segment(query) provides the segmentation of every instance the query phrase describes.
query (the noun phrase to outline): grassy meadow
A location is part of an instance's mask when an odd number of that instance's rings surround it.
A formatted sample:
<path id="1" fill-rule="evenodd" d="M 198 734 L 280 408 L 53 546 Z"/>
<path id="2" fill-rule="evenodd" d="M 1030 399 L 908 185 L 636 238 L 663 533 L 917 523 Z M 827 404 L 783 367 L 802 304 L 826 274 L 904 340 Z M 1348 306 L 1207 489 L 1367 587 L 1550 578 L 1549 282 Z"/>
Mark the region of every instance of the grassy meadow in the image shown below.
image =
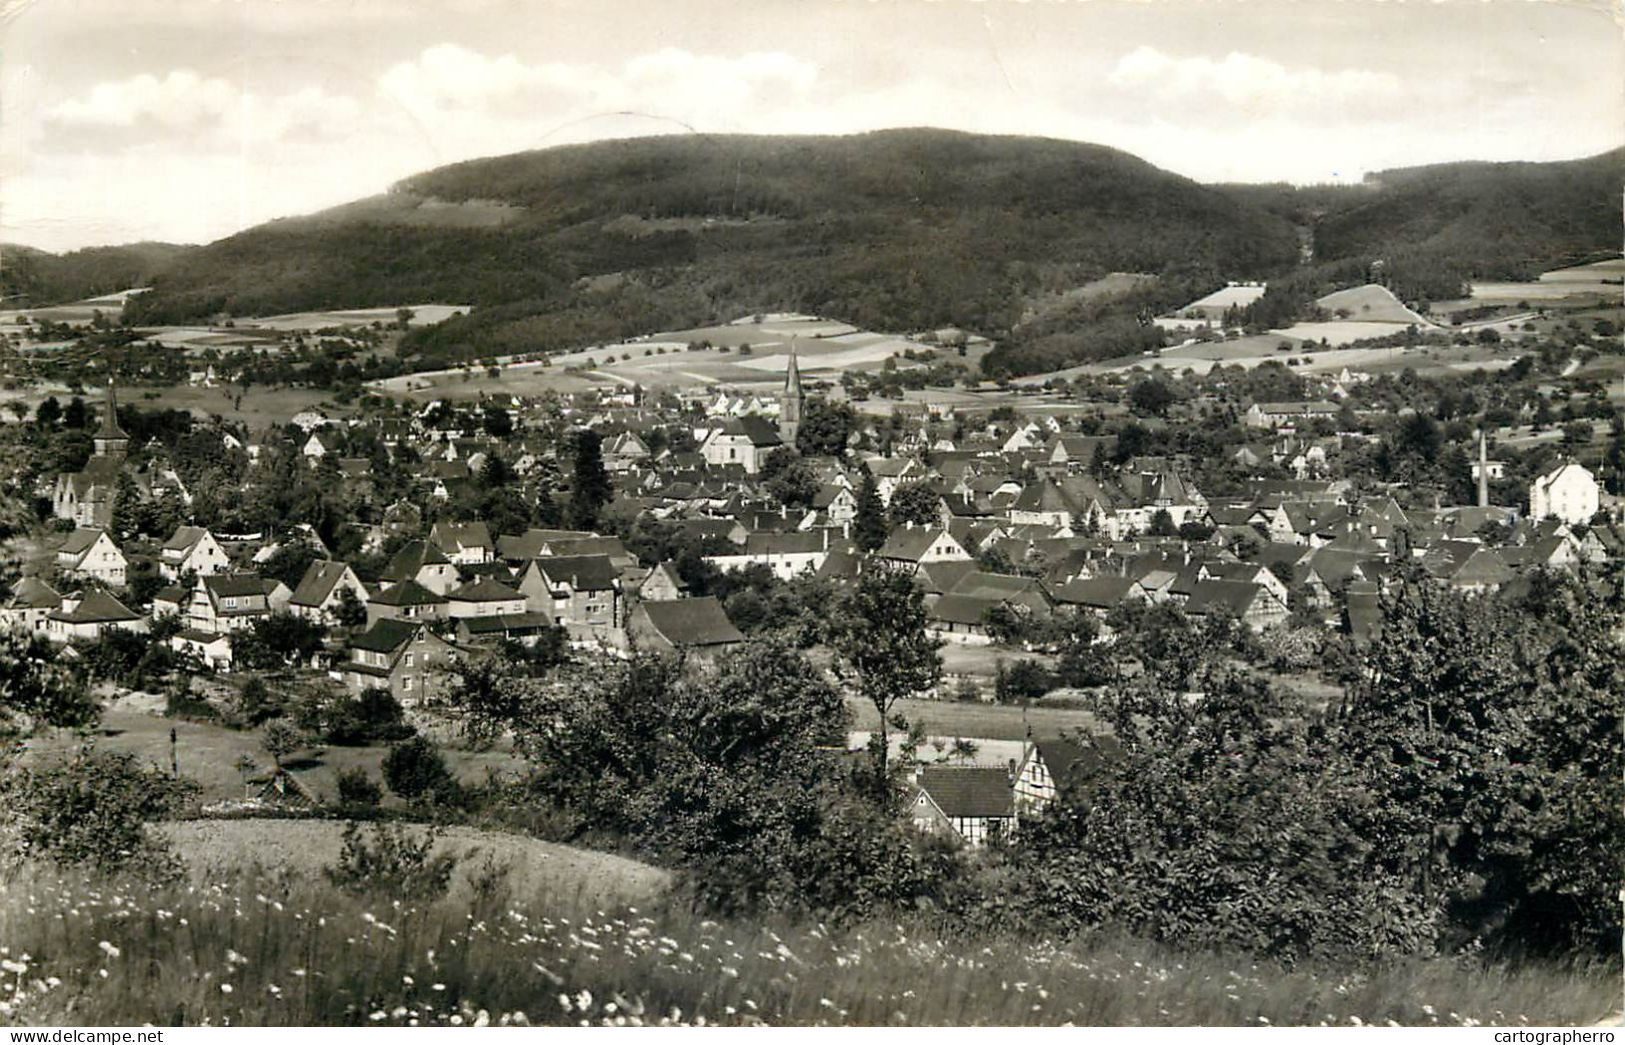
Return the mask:
<path id="1" fill-rule="evenodd" d="M 922 924 L 883 922 L 838 931 L 819 924 L 731 923 L 703 919 L 670 900 L 604 902 L 561 879 L 521 898 L 490 872 L 460 867 L 466 881 L 443 901 L 349 894 L 305 874 L 242 874 L 218 884 L 149 885 L 95 881 L 35 868 L 5 879 L 0 924 L 0 1022 L 30 1025 L 728 1025 L 1487 1025 L 1544 1025 L 1594 1022 L 1609 1012 L 1618 999 L 1618 970 L 1538 967 L 1519 969 L 1470 961 L 1402 962 L 1364 971 L 1302 965 L 1288 969 L 1227 955 L 1176 955 L 1152 944 L 1109 937 L 1064 945 L 1036 939 L 943 937 Z"/>

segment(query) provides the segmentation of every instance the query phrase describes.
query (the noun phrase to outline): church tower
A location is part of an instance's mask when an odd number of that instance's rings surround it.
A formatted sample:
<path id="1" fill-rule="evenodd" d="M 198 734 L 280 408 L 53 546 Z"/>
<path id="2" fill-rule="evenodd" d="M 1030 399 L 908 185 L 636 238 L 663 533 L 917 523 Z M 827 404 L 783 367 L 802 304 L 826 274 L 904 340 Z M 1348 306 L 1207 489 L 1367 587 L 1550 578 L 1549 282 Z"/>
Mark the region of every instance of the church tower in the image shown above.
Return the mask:
<path id="1" fill-rule="evenodd" d="M 787 366 L 785 384 L 780 400 L 779 433 L 782 440 L 787 444 L 794 446 L 803 415 L 805 396 L 801 385 L 794 340 L 792 340 Z"/>
<path id="2" fill-rule="evenodd" d="M 94 452 L 97 457 L 123 457 L 127 452 L 129 441 L 127 434 L 120 428 L 117 418 L 117 408 L 114 382 L 110 376 L 107 387 L 106 400 L 100 426 L 93 438 Z"/>

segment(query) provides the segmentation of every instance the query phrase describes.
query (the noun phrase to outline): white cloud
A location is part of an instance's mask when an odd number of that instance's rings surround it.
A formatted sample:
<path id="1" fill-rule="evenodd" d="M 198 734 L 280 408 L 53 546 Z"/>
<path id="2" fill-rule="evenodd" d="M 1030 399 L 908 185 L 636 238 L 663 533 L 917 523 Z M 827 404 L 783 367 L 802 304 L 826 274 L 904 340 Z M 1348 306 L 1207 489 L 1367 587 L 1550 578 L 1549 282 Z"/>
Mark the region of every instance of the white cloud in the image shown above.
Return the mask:
<path id="1" fill-rule="evenodd" d="M 1120 89 L 1147 93 L 1164 102 L 1218 102 L 1251 116 L 1308 110 L 1333 111 L 1345 115 L 1382 109 L 1402 101 L 1405 91 L 1400 78 L 1393 73 L 1357 68 L 1328 70 L 1312 67 L 1290 67 L 1256 55 L 1232 51 L 1219 60 L 1204 56 L 1174 56 L 1144 44 L 1120 58 L 1108 76 L 1111 83 Z"/>
<path id="2" fill-rule="evenodd" d="M 317 139 L 340 137 L 353 127 L 362 107 L 350 96 L 330 94 L 319 86 L 307 86 L 290 93 L 264 94 L 244 90 L 224 78 L 203 76 L 190 69 L 175 69 L 161 77 L 149 74 L 95 84 L 82 94 L 48 107 L 43 116 L 48 143 L 69 147 L 90 143 L 106 146 L 147 144 L 167 138 L 184 139 L 190 146 L 214 144 L 235 149 L 284 141 L 294 137 Z"/>

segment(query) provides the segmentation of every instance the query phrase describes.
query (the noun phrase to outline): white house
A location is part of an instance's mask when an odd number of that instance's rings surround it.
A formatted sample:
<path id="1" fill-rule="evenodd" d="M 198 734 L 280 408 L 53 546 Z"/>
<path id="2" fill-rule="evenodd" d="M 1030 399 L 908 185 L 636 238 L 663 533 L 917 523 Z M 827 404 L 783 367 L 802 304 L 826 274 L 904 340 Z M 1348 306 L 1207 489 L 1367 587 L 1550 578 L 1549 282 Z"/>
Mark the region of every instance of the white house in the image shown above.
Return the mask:
<path id="1" fill-rule="evenodd" d="M 95 579 L 109 585 L 121 586 L 126 582 L 127 559 L 105 530 L 97 528 L 77 528 L 69 534 L 57 551 L 57 567 L 71 577 Z"/>
<path id="2" fill-rule="evenodd" d="M 201 577 L 223 572 L 230 566 L 230 559 L 207 528 L 181 525 L 160 550 L 158 566 L 160 574 L 167 582 L 176 583 L 187 572 Z"/>
<path id="3" fill-rule="evenodd" d="M 1531 518 L 1537 521 L 1551 516 L 1572 524 L 1588 522 L 1599 510 L 1600 500 L 1599 487 L 1592 473 L 1583 466 L 1573 462 L 1565 462 L 1538 477 L 1531 483 L 1529 497 Z"/>
<path id="4" fill-rule="evenodd" d="M 784 444 L 775 426 L 760 416 L 748 415 L 743 417 L 732 418 L 712 430 L 700 447 L 700 453 L 712 468 L 738 464 L 748 475 L 758 473 L 768 454 Z"/>

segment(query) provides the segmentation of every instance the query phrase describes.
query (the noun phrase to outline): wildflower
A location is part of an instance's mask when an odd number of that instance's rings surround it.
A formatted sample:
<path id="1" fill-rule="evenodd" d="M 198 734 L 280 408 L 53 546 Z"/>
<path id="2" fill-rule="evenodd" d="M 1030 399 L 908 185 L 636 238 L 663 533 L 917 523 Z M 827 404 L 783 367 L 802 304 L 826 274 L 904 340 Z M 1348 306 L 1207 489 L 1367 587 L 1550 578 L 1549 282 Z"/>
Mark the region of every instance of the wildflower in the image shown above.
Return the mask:
<path id="1" fill-rule="evenodd" d="M 235 988 L 229 983 L 221 983 L 219 989 L 222 994 L 231 994 Z"/>
<path id="2" fill-rule="evenodd" d="M 412 976 L 408 975 L 403 975 L 402 978 L 403 984 L 407 986 L 412 986 L 416 984 Z"/>
<path id="3" fill-rule="evenodd" d="M 592 994 L 588 990 L 583 989 L 576 995 L 575 1000 L 576 1006 L 583 1012 L 588 1011 L 592 1008 L 593 1002 Z"/>
<path id="4" fill-rule="evenodd" d="M 1436 1009 L 1430 1004 L 1425 1004 L 1421 1007 L 1424 1014 L 1430 1017 L 1436 1017 Z"/>
<path id="5" fill-rule="evenodd" d="M 442 992 L 447 989 L 446 988 L 445 984 L 437 982 L 431 985 L 431 991 Z"/>
<path id="6" fill-rule="evenodd" d="M 291 971 L 291 974 L 296 977 L 302 978 L 306 976 L 306 969 L 302 968 L 296 968 Z"/>
<path id="7" fill-rule="evenodd" d="M 1349 1023 L 1353 1026 L 1360 1027 L 1365 1025 L 1359 1016 L 1350 1014 L 1349 1019 Z"/>
<path id="8" fill-rule="evenodd" d="M 561 993 L 558 997 L 559 1004 L 565 1012 L 569 1012 L 572 1008 L 571 1000 L 568 995 Z"/>
<path id="9" fill-rule="evenodd" d="M 453 1014 L 448 1021 L 451 1025 L 458 1026 L 462 1026 L 464 1023 L 464 1018 L 459 1014 Z"/>
<path id="10" fill-rule="evenodd" d="M 109 958 L 116 958 L 120 956 L 120 949 L 105 939 L 98 944 L 99 949 L 103 951 Z"/>
<path id="11" fill-rule="evenodd" d="M 369 1019 L 374 1022 L 381 1022 L 387 1018 L 387 1013 L 381 1010 L 376 1010 L 370 1014 Z"/>
<path id="12" fill-rule="evenodd" d="M 473 1025 L 475 1027 L 487 1027 L 490 1022 L 489 1012 L 484 1009 L 480 1009 L 477 1013 Z"/>

